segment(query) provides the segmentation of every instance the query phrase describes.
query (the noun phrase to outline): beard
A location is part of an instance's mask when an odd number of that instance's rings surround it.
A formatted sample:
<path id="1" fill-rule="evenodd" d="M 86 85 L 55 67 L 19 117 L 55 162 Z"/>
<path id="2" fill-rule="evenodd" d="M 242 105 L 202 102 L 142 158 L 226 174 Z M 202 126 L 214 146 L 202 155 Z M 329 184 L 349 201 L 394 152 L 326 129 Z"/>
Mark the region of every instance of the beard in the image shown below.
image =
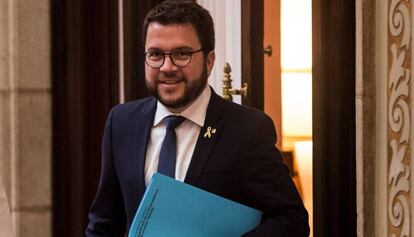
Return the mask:
<path id="1" fill-rule="evenodd" d="M 158 90 L 159 78 L 152 82 L 147 78 L 146 83 L 149 94 L 157 98 L 159 102 L 168 108 L 176 109 L 185 107 L 190 104 L 200 95 L 207 84 L 208 78 L 206 65 L 204 65 L 202 72 L 200 76 L 197 80 L 190 81 L 184 76 L 181 78 L 179 78 L 179 81 L 184 81 L 185 85 L 184 91 L 182 95 L 174 100 L 172 100 L 165 98 L 160 94 Z M 167 73 L 163 73 L 164 78 L 176 78 L 176 73 L 172 73 L 168 74 Z"/>

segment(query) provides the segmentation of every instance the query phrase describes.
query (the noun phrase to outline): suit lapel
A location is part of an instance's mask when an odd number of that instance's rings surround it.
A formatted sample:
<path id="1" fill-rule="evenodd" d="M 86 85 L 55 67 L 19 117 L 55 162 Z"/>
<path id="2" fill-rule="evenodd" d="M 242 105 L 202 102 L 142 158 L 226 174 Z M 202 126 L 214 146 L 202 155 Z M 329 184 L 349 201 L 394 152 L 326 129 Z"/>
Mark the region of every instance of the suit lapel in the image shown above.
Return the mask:
<path id="1" fill-rule="evenodd" d="M 222 118 L 222 111 L 220 108 L 221 98 L 212 90 L 211 98 L 207 110 L 206 117 L 204 125 L 201 129 L 198 138 L 189 167 L 187 171 L 186 177 L 184 182 L 195 186 L 209 158 L 210 154 L 213 149 L 216 142 L 219 136 L 224 124 L 224 120 Z"/>
<path id="2" fill-rule="evenodd" d="M 156 99 L 151 99 L 146 107 L 142 109 L 140 114 L 136 117 L 136 129 L 135 133 L 136 143 L 135 141 L 136 146 L 134 160 L 138 163 L 136 167 L 138 167 L 137 173 L 138 177 L 137 176 L 138 184 L 138 193 L 143 194 L 145 190 L 145 163 L 147 147 L 150 135 L 151 129 L 154 119 L 156 107 Z"/>

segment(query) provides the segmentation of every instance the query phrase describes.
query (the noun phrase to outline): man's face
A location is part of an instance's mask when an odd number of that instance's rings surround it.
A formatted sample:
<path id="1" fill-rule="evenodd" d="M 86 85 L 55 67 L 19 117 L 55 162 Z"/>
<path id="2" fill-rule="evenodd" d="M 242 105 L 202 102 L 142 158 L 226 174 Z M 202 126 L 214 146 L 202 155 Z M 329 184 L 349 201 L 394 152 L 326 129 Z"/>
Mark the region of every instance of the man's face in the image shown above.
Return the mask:
<path id="1" fill-rule="evenodd" d="M 205 59 L 203 52 L 202 51 L 192 54 L 190 63 L 184 67 L 178 67 L 173 64 L 170 57 L 166 55 L 164 63 L 160 68 L 153 68 L 146 64 L 145 65 L 146 82 L 149 92 L 156 97 L 164 105 L 174 112 L 181 112 L 187 106 L 193 102 L 202 91 L 207 83 L 207 79 L 212 69 L 214 62 L 214 52 L 210 52 Z M 182 24 L 164 25 L 154 22 L 149 24 L 146 39 L 145 52 L 154 51 L 166 53 L 176 52 L 181 50 L 194 51 L 201 49 L 201 44 L 198 38 L 195 28 L 190 24 Z"/>

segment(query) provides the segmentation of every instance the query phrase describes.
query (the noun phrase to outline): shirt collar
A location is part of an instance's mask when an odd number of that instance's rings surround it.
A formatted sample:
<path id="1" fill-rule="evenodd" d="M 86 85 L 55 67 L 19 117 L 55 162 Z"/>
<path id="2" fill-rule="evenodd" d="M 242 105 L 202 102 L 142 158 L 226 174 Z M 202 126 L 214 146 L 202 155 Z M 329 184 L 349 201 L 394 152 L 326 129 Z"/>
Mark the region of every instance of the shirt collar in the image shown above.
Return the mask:
<path id="1" fill-rule="evenodd" d="M 154 120 L 153 126 L 157 126 L 164 118 L 170 115 L 180 115 L 202 127 L 204 126 L 205 119 L 208 105 L 211 95 L 211 89 L 207 84 L 202 92 L 191 105 L 188 106 L 185 110 L 178 114 L 175 114 L 169 111 L 168 108 L 158 101 L 157 102 L 157 107 Z"/>

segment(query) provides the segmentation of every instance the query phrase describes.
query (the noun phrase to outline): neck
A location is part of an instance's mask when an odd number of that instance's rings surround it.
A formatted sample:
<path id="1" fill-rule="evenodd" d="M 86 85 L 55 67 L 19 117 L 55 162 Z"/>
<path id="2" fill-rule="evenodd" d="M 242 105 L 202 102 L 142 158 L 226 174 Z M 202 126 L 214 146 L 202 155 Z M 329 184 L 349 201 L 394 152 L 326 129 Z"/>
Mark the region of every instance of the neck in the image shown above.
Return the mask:
<path id="1" fill-rule="evenodd" d="M 166 107 L 168 110 L 169 111 L 174 114 L 178 114 L 180 113 L 190 106 L 190 104 L 194 103 L 193 102 L 183 107 L 178 108 L 174 108 Z"/>

